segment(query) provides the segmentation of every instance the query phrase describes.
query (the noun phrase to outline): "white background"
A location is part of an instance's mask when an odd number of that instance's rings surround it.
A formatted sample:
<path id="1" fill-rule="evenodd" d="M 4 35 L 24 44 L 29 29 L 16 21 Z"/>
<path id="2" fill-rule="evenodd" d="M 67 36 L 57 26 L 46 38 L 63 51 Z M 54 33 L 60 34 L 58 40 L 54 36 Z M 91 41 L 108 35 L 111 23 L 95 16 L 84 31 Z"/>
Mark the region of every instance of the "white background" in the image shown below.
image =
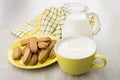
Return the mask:
<path id="1" fill-rule="evenodd" d="M 119 64 L 120 58 L 120 1 L 118 0 L 0 0 L 0 55 L 0 79 L 3 80 L 49 80 L 119 80 L 120 78 L 120 62 Z M 22 24 L 28 20 L 33 18 L 41 13 L 45 8 L 53 6 L 61 6 L 65 3 L 67 3 L 68 2 L 77 2 L 86 4 L 89 8 L 89 12 L 93 12 L 97 14 L 99 16 L 101 23 L 101 30 L 99 34 L 93 38 L 97 45 L 98 49 L 98 53 L 103 55 L 106 57 L 107 61 L 107 65 L 105 68 L 99 69 L 92 69 L 85 74 L 80 76 L 71 76 L 63 72 L 59 67 L 57 63 L 54 64 L 48 67 L 42 68 L 43 69 L 31 70 L 25 70 L 16 68 L 9 64 L 7 60 L 6 55 L 7 50 L 11 43 L 15 41 L 17 39 L 10 34 L 10 33 L 13 29 Z"/>

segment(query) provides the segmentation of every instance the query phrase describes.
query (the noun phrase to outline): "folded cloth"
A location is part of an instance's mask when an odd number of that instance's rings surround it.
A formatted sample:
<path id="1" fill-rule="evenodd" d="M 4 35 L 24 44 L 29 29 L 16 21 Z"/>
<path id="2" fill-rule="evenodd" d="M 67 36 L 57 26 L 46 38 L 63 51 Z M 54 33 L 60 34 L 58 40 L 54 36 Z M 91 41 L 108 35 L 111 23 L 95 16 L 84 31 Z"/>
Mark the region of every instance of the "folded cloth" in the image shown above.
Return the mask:
<path id="1" fill-rule="evenodd" d="M 22 36 L 26 35 L 26 33 L 36 28 L 37 20 L 38 22 L 38 17 L 36 17 L 28 21 L 22 25 L 18 27 L 11 32 L 11 34 L 19 38 L 24 37 Z"/>
<path id="2" fill-rule="evenodd" d="M 58 38 L 62 38 L 62 26 L 64 23 L 66 16 L 64 9 L 61 7 L 53 7 L 45 9 L 43 13 L 42 12 L 42 17 L 38 16 L 24 24 L 11 32 L 14 36 L 19 37 L 19 38 L 22 37 L 28 33 L 32 32 L 31 33 L 30 35 L 39 35 L 41 34 L 46 35 L 50 35 L 54 36 Z"/>

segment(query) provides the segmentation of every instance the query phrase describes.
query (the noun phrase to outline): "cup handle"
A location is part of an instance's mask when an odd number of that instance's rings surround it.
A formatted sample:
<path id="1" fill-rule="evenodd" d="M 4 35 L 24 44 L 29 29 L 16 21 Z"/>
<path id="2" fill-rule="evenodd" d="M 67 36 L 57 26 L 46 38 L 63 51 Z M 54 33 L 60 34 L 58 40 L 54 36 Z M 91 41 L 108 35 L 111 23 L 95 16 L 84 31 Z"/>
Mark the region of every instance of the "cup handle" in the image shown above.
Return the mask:
<path id="1" fill-rule="evenodd" d="M 95 13 L 89 13 L 90 21 L 90 25 L 92 29 L 92 36 L 97 35 L 101 28 L 100 25 L 100 21 L 98 17 Z"/>
<path id="2" fill-rule="evenodd" d="M 105 57 L 101 56 L 103 55 L 95 54 L 93 62 L 91 67 L 94 68 L 101 68 L 105 66 L 106 65 L 106 61 Z M 97 58 L 103 61 L 102 62 L 101 64 L 94 63 L 94 60 L 97 59 Z"/>

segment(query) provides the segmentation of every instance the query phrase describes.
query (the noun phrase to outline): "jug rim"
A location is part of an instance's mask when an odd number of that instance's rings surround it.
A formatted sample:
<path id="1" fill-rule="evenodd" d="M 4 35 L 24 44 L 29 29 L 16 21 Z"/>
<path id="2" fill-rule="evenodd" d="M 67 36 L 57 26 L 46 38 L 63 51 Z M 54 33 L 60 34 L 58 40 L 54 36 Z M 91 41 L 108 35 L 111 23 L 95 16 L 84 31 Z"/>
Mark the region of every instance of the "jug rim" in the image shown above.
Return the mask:
<path id="1" fill-rule="evenodd" d="M 89 8 L 87 7 L 87 5 L 81 3 L 66 3 L 63 5 L 63 9 L 66 10 L 67 12 L 73 11 L 73 12 L 85 12 L 89 10 Z M 78 9 L 78 10 L 75 10 L 75 9 Z M 77 7 L 79 7 L 77 8 Z M 74 10 L 73 10 L 74 9 Z"/>

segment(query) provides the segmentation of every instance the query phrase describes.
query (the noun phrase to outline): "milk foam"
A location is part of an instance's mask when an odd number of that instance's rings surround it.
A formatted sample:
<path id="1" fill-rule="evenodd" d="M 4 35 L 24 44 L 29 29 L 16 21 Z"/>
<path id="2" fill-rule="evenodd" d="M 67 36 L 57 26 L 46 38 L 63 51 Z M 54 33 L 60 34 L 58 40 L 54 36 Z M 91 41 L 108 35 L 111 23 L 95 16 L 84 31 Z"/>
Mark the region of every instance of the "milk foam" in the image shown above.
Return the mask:
<path id="1" fill-rule="evenodd" d="M 87 38 L 83 37 L 75 37 L 71 38 L 73 37 L 69 38 L 71 37 L 61 40 L 56 46 L 56 49 L 57 53 L 61 55 L 62 56 L 69 58 L 74 58 L 75 59 L 87 57 L 93 54 L 94 54 L 94 53 L 96 49 L 96 47 L 93 41 Z"/>

